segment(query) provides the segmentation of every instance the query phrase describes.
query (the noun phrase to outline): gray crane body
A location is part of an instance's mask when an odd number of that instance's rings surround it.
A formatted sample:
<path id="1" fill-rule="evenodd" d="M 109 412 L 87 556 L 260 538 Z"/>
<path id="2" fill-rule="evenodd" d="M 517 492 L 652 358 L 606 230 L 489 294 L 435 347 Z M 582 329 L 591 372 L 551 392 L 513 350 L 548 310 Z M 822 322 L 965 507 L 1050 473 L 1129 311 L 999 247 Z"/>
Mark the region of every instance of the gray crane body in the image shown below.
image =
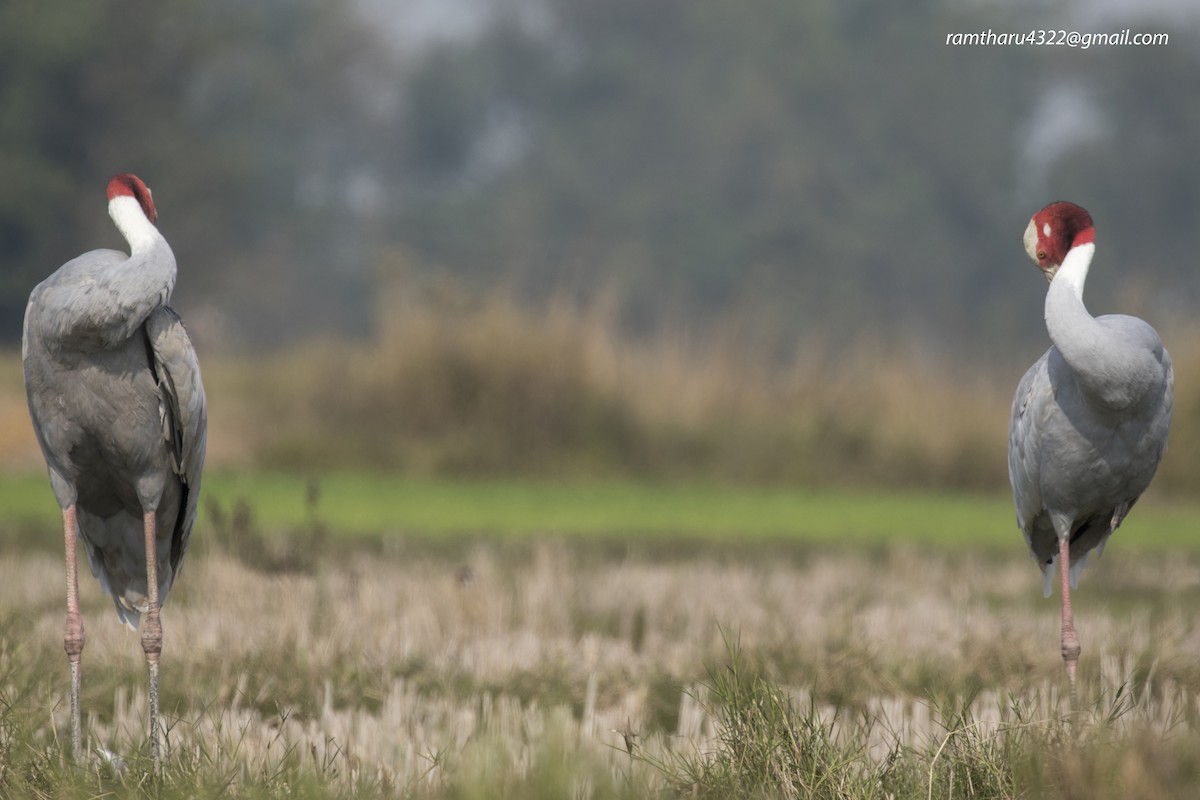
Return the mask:
<path id="1" fill-rule="evenodd" d="M 1051 594 L 1060 537 L 1070 537 L 1070 583 L 1074 586 L 1091 550 L 1099 552 L 1153 478 L 1164 454 L 1173 410 L 1173 370 L 1169 356 L 1153 327 L 1139 319 L 1121 314 L 1091 318 L 1083 304 L 1081 292 L 1095 246 L 1088 244 L 1072 249 L 1051 281 L 1045 306 L 1046 327 L 1054 345 L 1026 372 L 1014 396 L 1009 435 L 1009 470 L 1018 522 L 1031 552 L 1043 570 L 1045 596 Z"/>
<path id="2" fill-rule="evenodd" d="M 71 260 L 33 289 L 25 316 L 23 358 L 28 404 L 58 504 L 64 509 L 76 505 L 80 534 L 94 575 L 112 596 L 122 622 L 136 628 L 148 596 L 142 513 L 155 512 L 159 598 L 164 601 L 181 566 L 196 513 L 205 447 L 206 419 L 205 397 L 195 352 L 178 316 L 167 305 L 175 282 L 176 266 L 170 247 L 141 211 L 125 213 L 133 198 L 117 198 L 110 213 L 131 245 L 132 255 L 112 250 L 95 250 Z"/>

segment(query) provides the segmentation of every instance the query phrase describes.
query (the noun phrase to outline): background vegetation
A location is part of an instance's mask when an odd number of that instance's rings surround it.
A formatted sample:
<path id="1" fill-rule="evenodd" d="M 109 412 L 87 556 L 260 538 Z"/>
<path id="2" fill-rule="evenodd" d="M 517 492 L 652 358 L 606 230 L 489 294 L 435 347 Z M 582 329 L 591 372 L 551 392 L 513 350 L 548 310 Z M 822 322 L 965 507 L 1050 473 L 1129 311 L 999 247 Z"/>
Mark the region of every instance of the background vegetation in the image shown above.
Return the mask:
<path id="1" fill-rule="evenodd" d="M 368 342 L 324 341 L 273 355 L 210 357 L 203 362 L 210 405 L 209 463 L 211 468 L 262 468 L 316 476 L 327 470 L 380 470 L 417 477 L 529 478 L 569 481 L 618 479 L 796 488 L 883 488 L 1007 493 L 1007 429 L 1012 393 L 1025 365 L 995 368 L 917 356 L 888 342 L 866 342 L 837 356 L 811 349 L 784 363 L 748 348 L 723 330 L 704 337 L 681 330 L 633 340 L 601 308 L 579 309 L 564 301 L 530 309 L 503 294 L 472 296 L 440 283 L 427 297 L 397 305 L 378 340 Z M 1189 445 L 1199 432 L 1200 386 L 1191 377 L 1200 366 L 1194 326 L 1163 328 L 1172 346 L 1177 375 L 1176 412 L 1169 451 L 1150 493 L 1186 501 L 1200 482 L 1200 452 Z M 42 469 L 24 401 L 19 359 L 14 353 L 0 359 L 0 467 L 19 472 Z"/>
<path id="2" fill-rule="evenodd" d="M 1127 9 L 1081 1 L 1055 11 L 1020 5 L 763 2 L 751 14 L 719 2 L 589 4 L 572 0 L 383 4 L 322 2 L 210 3 L 202 9 L 133 0 L 105 0 L 78 11 L 18 3 L 0 11 L 0 162 L 9 188 L 0 204 L 0 341 L 15 347 L 31 286 L 75 253 L 119 241 L 102 211 L 102 183 L 116 170 L 135 169 L 157 187 L 162 227 L 182 264 L 176 299 L 202 354 L 213 400 L 215 462 L 310 468 L 325 465 L 383 467 L 419 474 L 656 475 L 749 482 L 1003 487 L 1003 425 L 1012 386 L 1047 342 L 1040 320 L 1041 283 L 1020 254 L 1023 220 L 1049 198 L 1074 197 L 1095 213 L 1103 246 L 1087 297 L 1094 311 L 1140 312 L 1162 329 L 1180 367 L 1177 442 L 1193 427 L 1197 401 L 1186 372 L 1195 348 L 1190 311 L 1199 292 L 1188 244 L 1195 178 L 1181 158 L 1198 132 L 1194 39 L 1200 19 L 1183 7 L 1152 4 Z M 1026 29 L 1030 26 L 1163 31 L 1175 38 L 1160 48 L 947 47 L 946 32 Z M 1190 448 L 1173 449 L 1162 483 L 1185 490 L 1195 486 Z M 11 464 L 33 465 L 15 421 L 2 456 Z"/>
<path id="3" fill-rule="evenodd" d="M 785 356 L 814 347 L 838 352 L 867 336 L 915 349 L 925 358 L 1032 358 L 1042 341 L 1038 279 L 1022 258 L 1019 235 L 1030 214 L 1051 198 L 1072 197 L 1095 213 L 1103 247 L 1088 295 L 1096 310 L 1141 310 L 1157 322 L 1190 314 L 1200 289 L 1189 246 L 1197 176 L 1186 158 L 1200 126 L 1195 13 L 1186 4 L 1016 3 L 763 2 L 751 13 L 723 2 L 532 0 L 371 3 L 288 2 L 183 4 L 106 0 L 78 10 L 10 3 L 0 14 L 0 158 L 7 189 L 0 207 L 0 338 L 15 344 L 28 289 L 69 256 L 118 240 L 103 213 L 102 184 L 117 170 L 135 169 L 157 189 L 162 228 L 182 264 L 177 303 L 207 350 L 276 348 L 321 335 L 380 335 L 394 310 L 374 299 L 422 274 L 450 274 L 480 293 L 503 287 L 518 301 L 566 297 L 588 307 L 601 297 L 621 331 L 637 335 L 680 326 L 703 333 L 734 319 L 756 351 Z M 1063 28 L 1105 32 L 1127 28 L 1171 35 L 1161 47 L 949 47 L 947 33 Z"/>

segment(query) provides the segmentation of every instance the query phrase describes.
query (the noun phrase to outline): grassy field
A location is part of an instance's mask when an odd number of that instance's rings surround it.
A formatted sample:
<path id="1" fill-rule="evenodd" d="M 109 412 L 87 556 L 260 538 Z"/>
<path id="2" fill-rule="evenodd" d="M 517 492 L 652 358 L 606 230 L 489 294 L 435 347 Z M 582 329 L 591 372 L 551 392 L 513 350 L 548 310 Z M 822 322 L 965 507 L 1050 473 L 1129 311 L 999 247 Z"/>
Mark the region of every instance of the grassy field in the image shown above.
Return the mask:
<path id="1" fill-rule="evenodd" d="M 316 524 L 335 535 L 375 538 L 407 533 L 427 537 L 457 537 L 481 534 L 520 537 L 543 535 L 601 537 L 620 539 L 800 542 L 880 546 L 904 543 L 963 549 L 1020 549 L 1021 540 L 1008 494 L 831 488 L 825 489 L 776 488 L 703 483 L 513 479 L 445 479 L 363 471 L 330 471 L 316 476 L 274 471 L 212 470 L 205 477 L 201 527 L 208 521 L 224 524 L 239 513 L 249 514 L 255 527 L 268 533 L 311 529 Z M 1138 550 L 1200 549 L 1200 507 L 1159 498 L 1142 502 L 1119 532 L 1120 547 Z M 58 511 L 43 473 L 0 474 L 0 504 L 10 532 L 50 526 L 58 521 Z"/>
<path id="2" fill-rule="evenodd" d="M 664 797 L 1048 797 L 1149 798 L 1185 796 L 1200 778 L 1200 552 L 1184 533 L 1199 520 L 1195 510 L 1152 503 L 1139 507 L 1075 594 L 1085 709 L 1072 724 L 1066 713 L 1055 600 L 1045 601 L 1004 498 L 875 492 L 797 492 L 700 486 L 409 479 L 346 472 L 310 480 L 285 474 L 214 473 L 194 551 L 164 613 L 164 707 L 170 721 L 168 769 L 159 783 L 146 773 L 144 669 L 137 636 L 124 631 L 90 577 L 81 585 L 87 629 L 84 703 L 89 742 L 122 758 L 124 772 L 99 755 L 79 769 L 62 761 L 67 673 L 63 655 L 60 536 L 50 494 L 32 476 L 0 480 L 0 500 L 10 515 L 0 560 L 0 797 Z"/>
<path id="3" fill-rule="evenodd" d="M 60 523 L 27 417 L 16 354 L 0 355 L 0 797 L 469 798 L 1170 798 L 1194 795 L 1200 764 L 1200 508 L 1191 500 L 1200 475 L 1194 375 L 1200 349 L 1171 346 L 1180 378 L 1172 447 L 1158 479 L 1073 596 L 1081 641 L 1082 711 L 1067 715 L 1055 599 L 1044 601 L 1004 489 L 1004 424 L 1020 366 L 948 364 L 894 345 L 782 354 L 770 344 L 665 329 L 649 341 L 629 341 L 612 318 L 560 304 L 529 310 L 509 299 L 449 294 L 395 303 L 373 342 L 310 344 L 295 352 L 248 358 L 202 352 L 212 416 L 201 515 L 186 568 L 164 612 L 163 707 L 169 721 L 169 764 L 159 782 L 147 774 L 142 653 L 90 576 L 81 582 L 88 639 L 84 660 L 88 763 L 71 767 L 62 756 L 66 703 Z"/>

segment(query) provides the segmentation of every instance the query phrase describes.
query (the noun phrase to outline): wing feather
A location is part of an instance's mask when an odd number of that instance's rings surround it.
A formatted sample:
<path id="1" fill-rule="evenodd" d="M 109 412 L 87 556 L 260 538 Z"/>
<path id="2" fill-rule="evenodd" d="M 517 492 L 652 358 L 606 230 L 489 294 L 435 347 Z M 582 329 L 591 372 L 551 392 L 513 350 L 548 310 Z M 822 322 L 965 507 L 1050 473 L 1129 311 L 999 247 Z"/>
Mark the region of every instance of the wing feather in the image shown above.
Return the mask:
<path id="1" fill-rule="evenodd" d="M 184 487 L 184 497 L 173 536 L 171 561 L 174 572 L 178 574 L 196 516 L 206 447 L 207 418 L 206 399 L 197 356 L 180 317 L 168 306 L 160 306 L 146 320 L 146 330 L 160 391 L 160 412 L 163 423 L 163 434 L 172 451 L 174 469 Z"/>
<path id="2" fill-rule="evenodd" d="M 1048 375 L 1047 354 L 1030 367 L 1023 377 L 1014 396 L 1009 432 L 1008 468 L 1018 522 L 1032 551 L 1033 543 L 1031 539 L 1035 521 L 1044 512 L 1040 470 L 1041 465 L 1040 450 L 1042 439 L 1040 428 L 1048 407 L 1053 401 L 1053 389 Z"/>

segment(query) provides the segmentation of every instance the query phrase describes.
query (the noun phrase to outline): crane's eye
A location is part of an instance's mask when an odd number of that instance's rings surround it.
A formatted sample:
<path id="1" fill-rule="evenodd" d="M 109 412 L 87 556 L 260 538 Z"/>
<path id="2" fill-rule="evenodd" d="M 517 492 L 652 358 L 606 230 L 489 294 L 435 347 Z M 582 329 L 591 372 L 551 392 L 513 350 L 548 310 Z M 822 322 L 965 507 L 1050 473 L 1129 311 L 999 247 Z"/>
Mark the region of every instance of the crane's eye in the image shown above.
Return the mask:
<path id="1" fill-rule="evenodd" d="M 1039 249 L 1036 253 L 1038 260 L 1044 260 L 1048 257 L 1046 251 Z"/>

